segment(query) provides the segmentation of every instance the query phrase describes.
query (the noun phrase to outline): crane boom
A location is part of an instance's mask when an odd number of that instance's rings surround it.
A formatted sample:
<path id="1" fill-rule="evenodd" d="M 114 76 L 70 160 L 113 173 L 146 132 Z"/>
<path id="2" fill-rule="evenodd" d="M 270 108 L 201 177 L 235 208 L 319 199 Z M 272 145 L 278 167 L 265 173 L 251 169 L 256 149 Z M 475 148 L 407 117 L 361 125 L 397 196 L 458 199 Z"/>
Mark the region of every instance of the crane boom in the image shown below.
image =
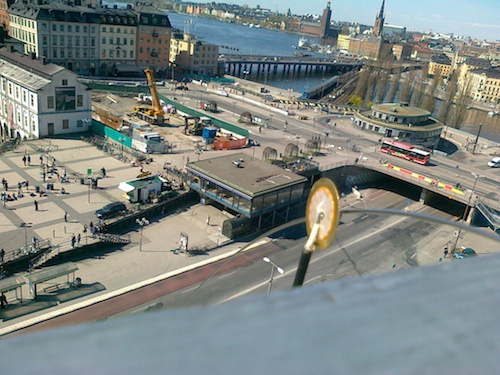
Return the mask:
<path id="1" fill-rule="evenodd" d="M 145 74 L 147 79 L 150 92 L 152 96 L 152 107 L 154 111 L 158 113 L 163 112 L 163 108 L 161 106 L 155 83 L 154 73 L 152 69 L 147 68 L 144 71 Z"/>

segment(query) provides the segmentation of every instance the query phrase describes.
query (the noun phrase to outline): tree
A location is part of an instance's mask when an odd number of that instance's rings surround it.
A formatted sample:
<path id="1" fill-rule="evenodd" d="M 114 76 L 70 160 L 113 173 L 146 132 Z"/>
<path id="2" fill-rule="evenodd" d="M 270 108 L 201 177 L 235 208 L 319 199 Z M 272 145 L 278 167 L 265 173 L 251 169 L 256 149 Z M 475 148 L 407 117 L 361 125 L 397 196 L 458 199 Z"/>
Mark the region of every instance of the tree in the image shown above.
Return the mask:
<path id="1" fill-rule="evenodd" d="M 363 100 L 360 96 L 354 95 L 352 96 L 351 96 L 349 100 L 349 104 L 356 107 L 361 107 L 363 103 Z"/>
<path id="2" fill-rule="evenodd" d="M 364 98 L 365 97 L 368 86 L 369 77 L 370 77 L 372 69 L 371 66 L 365 66 L 361 71 L 360 73 L 358 82 L 355 90 L 354 95 Z"/>
<path id="3" fill-rule="evenodd" d="M 422 102 L 422 108 L 432 113 L 434 111 L 435 107 L 435 92 L 438 85 L 441 80 L 441 74 L 440 70 L 436 71 L 434 76 L 428 89 L 424 96 L 424 98 Z"/>
<path id="4" fill-rule="evenodd" d="M 451 119 L 452 126 L 457 129 L 460 129 L 463 125 L 466 119 L 467 119 L 469 107 L 472 101 L 471 91 L 472 87 L 471 80 L 470 76 L 468 76 L 464 83 L 462 87 L 459 88 L 452 112 Z"/>
<path id="5" fill-rule="evenodd" d="M 366 93 L 364 98 L 364 102 L 367 103 L 372 101 L 374 89 L 375 87 L 378 73 L 375 71 L 369 76 L 368 80 Z"/>
<path id="6" fill-rule="evenodd" d="M 382 68 L 378 77 L 376 88 L 375 102 L 377 103 L 381 103 L 384 99 L 386 93 L 389 80 L 388 69 L 384 68 Z"/>
<path id="7" fill-rule="evenodd" d="M 394 101 L 395 95 L 398 90 L 399 84 L 401 77 L 401 71 L 399 70 L 398 69 L 397 73 L 393 74 L 391 81 L 389 90 L 386 96 L 386 101 L 390 103 Z"/>
<path id="8" fill-rule="evenodd" d="M 399 94 L 399 102 L 409 102 L 411 96 L 412 90 L 412 80 L 413 82 L 412 75 L 408 72 L 405 76 L 401 85 L 401 88 Z"/>
<path id="9" fill-rule="evenodd" d="M 441 106 L 440 110 L 437 117 L 441 122 L 446 123 L 450 114 L 450 111 L 457 88 L 458 74 L 456 71 L 449 79 L 443 100 Z"/>

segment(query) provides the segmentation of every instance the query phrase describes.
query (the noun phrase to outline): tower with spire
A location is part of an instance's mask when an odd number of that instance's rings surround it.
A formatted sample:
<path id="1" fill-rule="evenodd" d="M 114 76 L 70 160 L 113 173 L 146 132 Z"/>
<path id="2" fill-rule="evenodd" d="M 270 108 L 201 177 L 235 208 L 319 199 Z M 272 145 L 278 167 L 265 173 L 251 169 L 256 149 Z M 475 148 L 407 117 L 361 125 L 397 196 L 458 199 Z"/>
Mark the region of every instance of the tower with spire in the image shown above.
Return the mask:
<path id="1" fill-rule="evenodd" d="M 324 38 L 329 36 L 329 31 L 331 19 L 331 1 L 328 1 L 326 7 L 323 11 L 323 13 L 321 21 L 321 33 L 320 37 Z"/>
<path id="2" fill-rule="evenodd" d="M 381 8 L 379 13 L 377 17 L 376 16 L 375 24 L 373 30 L 373 34 L 377 37 L 382 36 L 383 32 L 383 28 L 385 19 L 385 13 L 384 9 L 385 7 L 385 0 L 383 0 Z"/>

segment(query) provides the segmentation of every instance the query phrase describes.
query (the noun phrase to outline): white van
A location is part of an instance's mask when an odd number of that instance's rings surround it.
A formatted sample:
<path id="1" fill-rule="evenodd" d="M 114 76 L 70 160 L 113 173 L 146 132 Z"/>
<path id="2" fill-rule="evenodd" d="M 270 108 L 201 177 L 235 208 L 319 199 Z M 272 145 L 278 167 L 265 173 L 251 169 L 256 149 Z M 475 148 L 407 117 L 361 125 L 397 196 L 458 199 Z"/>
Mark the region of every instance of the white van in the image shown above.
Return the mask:
<path id="1" fill-rule="evenodd" d="M 499 168 L 500 166 L 500 157 L 497 157 L 493 158 L 489 163 L 488 161 L 488 166 L 494 168 Z"/>

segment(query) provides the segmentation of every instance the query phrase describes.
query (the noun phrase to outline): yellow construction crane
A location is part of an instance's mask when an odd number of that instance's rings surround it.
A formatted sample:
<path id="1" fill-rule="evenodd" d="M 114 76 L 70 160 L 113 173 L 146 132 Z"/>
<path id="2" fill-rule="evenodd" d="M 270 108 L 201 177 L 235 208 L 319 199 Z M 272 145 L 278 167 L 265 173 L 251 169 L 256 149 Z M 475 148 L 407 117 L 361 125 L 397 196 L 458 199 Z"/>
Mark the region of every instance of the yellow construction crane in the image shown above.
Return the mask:
<path id="1" fill-rule="evenodd" d="M 152 69 L 148 68 L 144 70 L 152 98 L 152 106 L 134 106 L 134 112 L 137 116 L 146 121 L 153 124 L 160 125 L 164 123 L 164 117 L 165 113 L 161 105 L 155 83 L 154 73 Z"/>

